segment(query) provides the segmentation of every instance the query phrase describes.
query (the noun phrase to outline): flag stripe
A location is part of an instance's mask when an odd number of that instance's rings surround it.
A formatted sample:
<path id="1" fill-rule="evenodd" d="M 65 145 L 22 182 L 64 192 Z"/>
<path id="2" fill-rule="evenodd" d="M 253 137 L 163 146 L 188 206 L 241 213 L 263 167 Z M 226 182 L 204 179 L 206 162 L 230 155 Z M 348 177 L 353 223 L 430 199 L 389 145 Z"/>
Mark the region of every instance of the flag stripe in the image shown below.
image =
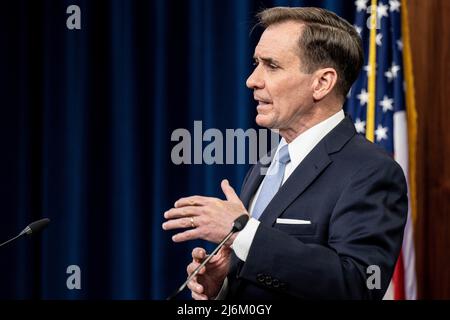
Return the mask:
<path id="1" fill-rule="evenodd" d="M 404 281 L 404 274 L 403 270 L 404 270 L 403 256 L 401 251 L 397 263 L 395 267 L 393 278 L 394 286 L 394 300 L 404 300 L 405 298 Z"/>
<path id="2" fill-rule="evenodd" d="M 411 195 L 408 198 L 408 213 L 407 222 L 405 227 L 402 251 L 394 273 L 394 296 L 395 300 L 400 299 L 416 299 L 415 261 L 413 231 L 411 220 Z M 394 114 L 394 142 L 395 158 L 402 168 L 406 175 L 408 182 L 409 187 L 411 183 L 408 173 L 409 171 L 409 156 L 408 129 L 407 116 L 405 111 L 401 111 Z"/>

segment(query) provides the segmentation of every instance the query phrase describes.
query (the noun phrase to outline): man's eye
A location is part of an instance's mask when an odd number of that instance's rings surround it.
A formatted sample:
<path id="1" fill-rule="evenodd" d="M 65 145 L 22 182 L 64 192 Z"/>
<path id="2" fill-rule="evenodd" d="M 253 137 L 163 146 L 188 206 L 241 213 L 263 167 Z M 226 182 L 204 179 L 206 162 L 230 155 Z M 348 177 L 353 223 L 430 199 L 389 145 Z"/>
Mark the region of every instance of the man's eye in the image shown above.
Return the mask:
<path id="1" fill-rule="evenodd" d="M 259 62 L 256 60 L 254 61 L 253 62 L 253 66 L 256 66 L 254 67 L 258 66 Z"/>
<path id="2" fill-rule="evenodd" d="M 278 66 L 274 64 L 268 64 L 268 68 L 272 70 L 278 69 Z"/>

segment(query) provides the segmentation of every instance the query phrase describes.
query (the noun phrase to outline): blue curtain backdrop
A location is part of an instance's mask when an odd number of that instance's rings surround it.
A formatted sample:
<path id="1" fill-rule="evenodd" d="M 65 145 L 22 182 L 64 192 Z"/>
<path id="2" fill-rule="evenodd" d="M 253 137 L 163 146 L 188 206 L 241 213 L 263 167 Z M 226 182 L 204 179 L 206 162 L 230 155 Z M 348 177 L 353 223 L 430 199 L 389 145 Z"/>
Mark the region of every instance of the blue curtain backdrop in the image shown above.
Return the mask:
<path id="1" fill-rule="evenodd" d="M 194 120 L 201 120 L 204 128 L 233 129 L 254 127 L 255 104 L 244 82 L 252 69 L 252 55 L 259 33 L 249 34 L 254 22 L 254 14 L 266 6 L 318 6 L 332 10 L 352 22 L 354 14 L 354 1 L 314 1 L 172 0 L 134 1 L 122 0 L 100 1 L 31 1 L 3 1 L 0 16 L 0 102 L 1 106 L 0 127 L 0 243 L 15 234 L 31 221 L 48 216 L 52 221 L 48 229 L 33 239 L 23 239 L 0 249 L 0 298 L 81 299 L 163 299 L 186 278 L 185 267 L 189 263 L 191 250 L 204 242 L 172 243 L 171 233 L 162 231 L 163 214 L 179 197 L 197 194 L 221 197 L 220 180 L 227 177 L 238 192 L 248 165 L 174 165 L 171 160 L 171 133 L 177 128 L 187 128 L 192 134 Z M 81 8 L 81 30 L 70 31 L 66 27 L 66 8 L 73 3 Z M 78 265 L 81 269 L 81 290 L 67 290 L 68 265 Z"/>

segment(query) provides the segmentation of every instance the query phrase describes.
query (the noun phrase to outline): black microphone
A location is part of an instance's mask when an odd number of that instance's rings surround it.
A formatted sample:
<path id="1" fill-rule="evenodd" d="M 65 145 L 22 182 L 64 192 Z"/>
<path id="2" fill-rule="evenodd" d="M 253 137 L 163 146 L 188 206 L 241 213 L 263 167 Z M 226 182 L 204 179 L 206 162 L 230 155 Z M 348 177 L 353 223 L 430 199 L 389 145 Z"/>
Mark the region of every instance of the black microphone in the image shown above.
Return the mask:
<path id="1" fill-rule="evenodd" d="M 1 244 L 0 243 L 0 247 L 1 247 L 13 241 L 26 234 L 31 235 L 38 232 L 43 229 L 49 224 L 50 220 L 51 219 L 45 218 L 43 218 L 30 224 L 24 229 L 16 236 L 12 238 Z"/>
<path id="2" fill-rule="evenodd" d="M 250 217 L 246 214 L 244 214 L 235 219 L 231 231 L 227 235 L 218 245 L 214 251 L 201 263 L 187 279 L 180 287 L 169 296 L 166 300 L 171 300 L 175 298 L 180 292 L 182 292 L 189 282 L 195 277 L 202 267 L 206 265 L 209 261 L 229 239 L 234 233 L 242 230 L 246 225 Z"/>

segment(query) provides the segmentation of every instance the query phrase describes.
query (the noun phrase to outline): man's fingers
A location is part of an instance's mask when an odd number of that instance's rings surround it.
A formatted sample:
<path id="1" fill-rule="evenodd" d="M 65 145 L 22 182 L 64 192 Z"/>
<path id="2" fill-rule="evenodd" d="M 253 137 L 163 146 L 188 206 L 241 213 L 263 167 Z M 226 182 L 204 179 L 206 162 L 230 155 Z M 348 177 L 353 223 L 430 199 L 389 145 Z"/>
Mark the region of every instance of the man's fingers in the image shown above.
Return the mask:
<path id="1" fill-rule="evenodd" d="M 206 267 L 205 266 L 201 268 L 197 274 L 200 275 L 201 275 L 205 274 L 206 270 Z"/>
<path id="2" fill-rule="evenodd" d="M 193 280 L 197 278 L 195 276 L 194 279 L 193 279 L 188 283 L 187 287 L 192 291 L 198 294 L 202 294 L 204 290 L 203 286 L 196 281 Z"/>
<path id="3" fill-rule="evenodd" d="M 199 262 L 205 258 L 206 257 L 206 253 L 205 249 L 198 247 L 197 247 L 193 249 L 192 254 L 192 258 L 197 260 L 201 260 Z"/>
<path id="4" fill-rule="evenodd" d="M 189 197 L 181 198 L 175 202 L 174 207 L 176 208 L 180 208 L 186 206 L 201 206 L 207 204 L 208 202 L 209 197 L 199 196 L 191 196 Z"/>
<path id="5" fill-rule="evenodd" d="M 192 298 L 196 300 L 208 300 L 208 297 L 206 295 L 202 294 L 198 294 L 192 291 Z"/>
<path id="6" fill-rule="evenodd" d="M 197 277 L 195 277 L 188 283 L 187 287 L 191 290 L 192 297 L 197 300 L 207 300 L 208 298 L 207 296 L 203 294 L 204 290 L 204 287 L 200 284 L 197 281 Z"/>
<path id="7" fill-rule="evenodd" d="M 195 206 L 184 206 L 186 207 L 176 208 L 172 208 L 168 210 L 164 213 L 164 218 L 169 219 L 173 219 L 185 217 L 196 216 L 201 214 L 200 208 Z"/>
<path id="8" fill-rule="evenodd" d="M 192 274 L 192 272 L 201 264 L 196 262 L 191 262 L 187 267 L 186 269 L 187 271 L 188 276 Z"/>
<path id="9" fill-rule="evenodd" d="M 173 237 L 172 235 L 172 240 L 175 242 L 181 242 L 198 239 L 200 238 L 200 234 L 197 227 L 196 229 L 191 229 L 174 235 Z"/>
<path id="10" fill-rule="evenodd" d="M 215 254 L 211 259 L 209 262 L 210 263 L 215 263 L 220 259 L 223 257 L 219 254 Z"/>
<path id="11" fill-rule="evenodd" d="M 201 263 L 195 262 L 191 262 L 193 263 L 190 263 L 186 269 L 187 269 L 187 274 L 190 275 L 193 273 L 200 264 Z M 197 274 L 199 275 L 203 275 L 206 271 L 206 267 L 205 266 L 201 268 Z"/>
<path id="12" fill-rule="evenodd" d="M 192 224 L 194 223 L 195 225 L 195 218 L 198 220 L 200 218 L 196 217 L 185 217 L 187 218 L 180 218 L 167 221 L 162 224 L 162 228 L 165 230 L 180 229 L 184 228 L 182 229 L 192 228 Z"/>
<path id="13" fill-rule="evenodd" d="M 223 179 L 225 180 L 222 180 L 221 185 L 222 190 L 225 195 L 227 200 L 231 202 L 240 203 L 241 203 L 241 201 L 236 193 L 229 183 L 227 179 Z"/>

